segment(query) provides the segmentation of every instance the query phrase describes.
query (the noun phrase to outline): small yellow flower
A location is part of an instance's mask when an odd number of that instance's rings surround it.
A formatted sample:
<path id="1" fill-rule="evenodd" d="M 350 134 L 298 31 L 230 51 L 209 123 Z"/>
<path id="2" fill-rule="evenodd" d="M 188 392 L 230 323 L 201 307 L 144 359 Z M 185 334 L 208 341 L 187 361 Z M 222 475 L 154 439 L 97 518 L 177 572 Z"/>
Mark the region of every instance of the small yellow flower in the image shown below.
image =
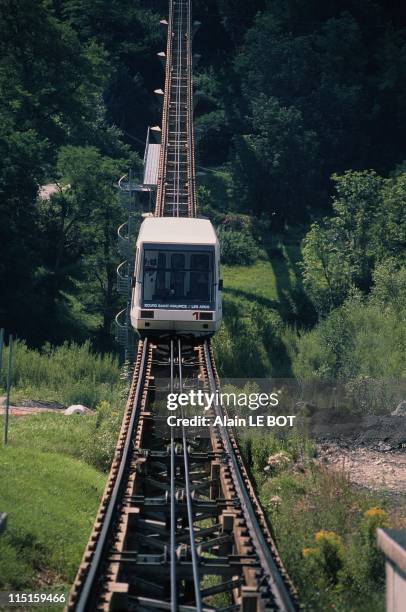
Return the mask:
<path id="1" fill-rule="evenodd" d="M 329 542 L 334 544 L 340 544 L 341 543 L 341 539 L 339 535 L 332 531 L 323 530 L 319 530 L 315 535 L 315 538 L 316 542 L 328 541 Z"/>
<path id="2" fill-rule="evenodd" d="M 320 541 L 324 539 L 329 532 L 324 530 L 319 530 L 315 535 L 315 539 L 316 541 Z"/>
<path id="3" fill-rule="evenodd" d="M 314 548 L 310 548 L 310 547 L 308 548 L 304 548 L 302 551 L 302 556 L 306 558 L 307 557 L 309 557 L 315 554 L 318 551 Z"/>
<path id="4" fill-rule="evenodd" d="M 378 507 L 372 507 L 365 512 L 364 515 L 365 518 L 377 518 L 386 519 L 387 515 L 386 511 Z"/>

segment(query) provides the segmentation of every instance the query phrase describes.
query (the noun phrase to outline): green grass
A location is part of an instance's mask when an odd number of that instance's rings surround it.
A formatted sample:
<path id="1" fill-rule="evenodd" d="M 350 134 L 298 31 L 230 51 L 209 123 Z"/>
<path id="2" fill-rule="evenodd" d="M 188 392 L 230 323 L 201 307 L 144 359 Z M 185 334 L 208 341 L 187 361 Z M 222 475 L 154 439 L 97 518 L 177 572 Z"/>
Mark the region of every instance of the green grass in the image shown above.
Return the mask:
<path id="1" fill-rule="evenodd" d="M 299 597 L 305 609 L 317 612 L 333 609 L 343 612 L 382 612 L 384 608 L 384 560 L 375 543 L 375 531 L 378 526 L 396 526 L 396 513 L 392 513 L 388 500 L 377 494 L 358 489 L 351 484 L 344 473 L 333 473 L 315 464 L 312 458 L 312 444 L 304 438 L 294 434 L 281 439 L 249 434 L 240 441 L 244 457 L 251 470 L 261 502 L 267 514 L 278 549 L 292 579 L 299 591 Z M 269 456 L 282 451 L 289 460 L 274 467 L 270 475 L 266 476 L 264 470 Z"/>
<path id="2" fill-rule="evenodd" d="M 95 417 L 77 415 L 67 416 L 51 413 L 44 413 L 25 417 L 14 417 L 10 418 L 9 435 L 9 445 L 14 448 L 22 448 L 27 447 L 39 453 L 56 453 L 77 459 L 82 459 L 83 448 L 91 436 L 94 428 Z"/>
<path id="3" fill-rule="evenodd" d="M 266 376 L 281 377 L 292 377 L 290 345 L 295 333 L 293 329 L 289 329 L 288 322 L 296 320 L 307 305 L 301 289 L 297 268 L 298 246 L 281 246 L 277 250 L 277 255 L 271 260 L 260 260 L 251 266 L 223 266 L 222 275 L 224 280 L 223 307 L 224 320 L 220 331 L 216 336 L 213 342 L 219 369 L 222 375 L 237 378 L 242 376 L 262 377 Z M 241 367 L 241 355 L 244 360 L 244 368 Z"/>
<path id="4" fill-rule="evenodd" d="M 103 401 L 98 407 L 96 416 L 83 416 L 79 415 L 65 416 L 61 414 L 46 413 L 24 417 L 15 417 L 11 419 L 9 430 L 9 441 L 11 446 L 18 447 L 28 447 L 39 452 L 56 453 L 84 461 L 102 471 L 108 470 L 115 447 L 122 418 L 122 408 L 120 404 L 113 407 Z"/>
<path id="5" fill-rule="evenodd" d="M 247 299 L 251 299 L 251 297 L 260 298 L 268 301 L 274 308 L 277 304 L 278 294 L 275 272 L 273 264 L 269 261 L 257 261 L 253 266 L 222 266 L 222 274 L 224 281 L 224 291 L 227 293 L 234 293 L 239 294 Z"/>
<path id="6" fill-rule="evenodd" d="M 93 524 L 106 478 L 106 474 L 115 446 L 122 415 L 119 409 L 114 410 L 106 403 L 101 403 L 96 416 L 65 416 L 52 413 L 10 418 L 9 447 L 0 447 L 0 510 L 8 513 L 8 527 L 0 542 L 0 589 L 49 589 L 68 588 L 74 578 Z"/>
<path id="7" fill-rule="evenodd" d="M 99 355 L 92 352 L 89 341 L 81 345 L 67 343 L 58 347 L 45 346 L 42 351 L 30 350 L 21 340 L 14 345 L 14 357 L 12 402 L 16 403 L 23 398 L 56 401 L 66 405 L 81 403 L 94 409 L 98 403 L 104 400 L 115 404 L 119 401 L 122 388 L 120 381 L 120 368 L 117 359 L 111 355 Z M 3 391 L 6 378 L 6 371 L 8 356 L 7 347 L 3 355 L 2 377 Z"/>
<path id="8" fill-rule="evenodd" d="M 45 582 L 54 588 L 69 585 L 75 576 L 86 543 L 90 533 L 105 481 L 105 476 L 84 462 L 56 452 L 44 452 L 38 448 L 40 444 L 34 444 L 31 438 L 25 437 L 25 446 L 16 443 L 0 450 L 0 509 L 8 513 L 8 525 L 5 534 L 1 536 L 0 557 L 0 588 L 20 590 L 40 586 Z"/>
<path id="9" fill-rule="evenodd" d="M 37 589 L 46 590 L 67 589 L 74 578 L 92 527 L 120 428 L 124 401 L 127 391 L 120 379 L 120 371 L 117 361 L 109 355 L 99 356 L 92 353 L 88 344 L 82 346 L 66 344 L 57 348 L 46 347 L 42 352 L 30 350 L 19 341 L 15 347 L 15 360 L 13 398 L 14 402 L 19 396 L 37 399 L 56 400 L 66 404 L 81 402 L 96 409 L 95 415 L 83 416 L 46 413 L 10 419 L 8 448 L 0 447 L 0 510 L 8 514 L 7 530 L 0 540 L 0 589 Z"/>
<path id="10" fill-rule="evenodd" d="M 278 247 L 268 248 L 267 259 L 258 260 L 253 266 L 222 266 L 222 274 L 224 281 L 224 295 L 236 297 L 248 302 L 255 302 L 265 307 L 277 310 L 283 320 L 287 322 L 293 322 L 306 321 L 313 316 L 312 310 L 303 291 L 300 278 L 300 248 L 298 244 L 288 245 L 278 243 Z"/>

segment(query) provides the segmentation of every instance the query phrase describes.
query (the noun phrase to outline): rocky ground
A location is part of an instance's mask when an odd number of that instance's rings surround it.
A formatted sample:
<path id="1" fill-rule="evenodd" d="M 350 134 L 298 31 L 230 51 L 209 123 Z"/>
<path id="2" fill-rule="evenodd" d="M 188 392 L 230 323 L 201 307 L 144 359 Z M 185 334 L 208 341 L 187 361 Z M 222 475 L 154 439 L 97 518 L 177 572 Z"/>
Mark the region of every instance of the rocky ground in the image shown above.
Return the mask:
<path id="1" fill-rule="evenodd" d="M 395 494 L 406 495 L 406 415 L 364 416 L 355 416 L 332 411 L 323 411 L 313 414 L 308 425 L 311 437 L 316 441 L 317 449 L 317 461 L 332 469 L 344 472 L 354 484 L 374 490 Z"/>
<path id="2" fill-rule="evenodd" d="M 406 494 L 406 451 L 379 451 L 364 447 L 348 448 L 335 443 L 324 443 L 317 446 L 317 461 L 332 469 L 345 473 L 350 481 L 357 485 L 373 490 L 387 492 L 393 494 Z"/>
<path id="3" fill-rule="evenodd" d="M 314 413 L 308 423 L 309 433 L 318 443 L 336 443 L 343 447 L 367 447 L 379 451 L 406 450 L 406 415 L 397 416 L 393 415 L 378 416 L 374 415 L 367 415 L 359 416 L 337 411 L 322 410 Z"/>

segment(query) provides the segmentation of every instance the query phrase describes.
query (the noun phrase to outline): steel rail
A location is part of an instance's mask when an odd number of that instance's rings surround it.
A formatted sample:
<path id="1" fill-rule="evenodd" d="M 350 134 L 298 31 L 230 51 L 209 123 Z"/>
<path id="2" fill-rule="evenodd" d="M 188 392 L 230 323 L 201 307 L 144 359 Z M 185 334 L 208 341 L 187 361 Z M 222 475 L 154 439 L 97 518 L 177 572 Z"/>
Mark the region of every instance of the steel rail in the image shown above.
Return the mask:
<path id="1" fill-rule="evenodd" d="M 197 612 L 202 612 L 203 608 L 202 603 L 200 584 L 199 565 L 199 560 L 197 554 L 193 522 L 193 513 L 189 469 L 189 456 L 185 426 L 182 424 L 182 437 L 184 464 L 185 482 L 185 491 L 187 506 L 187 511 L 189 527 L 190 545 L 193 569 L 193 578 L 195 594 L 195 602 Z M 183 393 L 182 357 L 182 350 L 181 339 L 178 337 L 178 356 L 179 378 L 179 392 Z"/>
<path id="2" fill-rule="evenodd" d="M 138 380 L 133 403 L 133 408 L 127 433 L 119 468 L 114 486 L 108 505 L 90 567 L 83 584 L 75 609 L 78 612 L 84 612 L 93 608 L 89 608 L 92 592 L 96 583 L 101 564 L 105 555 L 106 548 L 108 544 L 122 487 L 124 484 L 124 475 L 128 466 L 128 462 L 132 448 L 132 442 L 133 434 L 138 413 L 141 392 L 143 387 L 145 371 L 146 358 L 148 347 L 148 339 L 144 340 Z"/>
<path id="3" fill-rule="evenodd" d="M 196 202 L 195 167 L 195 150 L 194 143 L 193 120 L 193 67 L 192 44 L 192 38 L 193 34 L 192 29 L 192 16 L 191 3 L 189 0 L 188 5 L 187 28 L 187 35 L 186 33 L 188 47 L 187 51 L 187 78 L 188 82 L 187 103 L 189 110 L 187 117 L 187 130 L 189 143 L 187 151 L 188 161 L 188 175 L 189 197 L 189 217 L 195 217 L 197 213 L 196 206 Z"/>
<path id="4" fill-rule="evenodd" d="M 279 570 L 273 558 L 258 522 L 257 518 L 243 480 L 233 447 L 231 443 L 227 428 L 223 426 L 219 426 L 220 435 L 230 464 L 232 476 L 241 506 L 255 549 L 265 573 L 270 588 L 280 611 L 283 612 L 296 612 L 297 608 L 282 578 Z M 216 380 L 213 372 L 212 361 L 208 341 L 205 340 L 203 346 L 206 363 L 208 380 L 211 390 L 214 394 L 216 390 Z M 214 408 L 217 416 L 223 418 L 224 416 L 221 405 L 214 402 Z"/>
<path id="5" fill-rule="evenodd" d="M 180 118 L 181 98 L 181 85 L 182 63 L 182 27 L 183 7 L 182 0 L 179 1 L 180 14 L 178 14 L 177 35 L 178 40 L 177 43 L 178 56 L 177 61 L 177 79 L 176 84 L 177 88 L 176 95 L 176 110 L 175 133 L 175 160 L 176 177 L 174 181 L 176 185 L 175 191 L 176 195 L 176 216 L 179 216 L 179 203 L 180 181 L 180 159 L 181 155 L 180 146 L 180 134 L 181 122 Z M 173 208 L 173 216 L 175 216 L 175 211 Z"/>

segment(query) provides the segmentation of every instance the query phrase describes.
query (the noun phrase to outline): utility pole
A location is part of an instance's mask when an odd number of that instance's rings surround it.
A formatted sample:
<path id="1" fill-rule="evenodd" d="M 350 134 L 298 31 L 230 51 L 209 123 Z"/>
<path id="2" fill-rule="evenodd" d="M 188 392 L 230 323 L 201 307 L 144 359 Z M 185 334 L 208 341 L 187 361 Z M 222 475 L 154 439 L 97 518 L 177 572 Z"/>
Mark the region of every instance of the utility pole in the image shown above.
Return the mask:
<path id="1" fill-rule="evenodd" d="M 8 433 L 9 417 L 10 395 L 11 388 L 12 382 L 12 375 L 13 353 L 13 337 L 11 334 L 9 337 L 9 343 L 8 347 L 9 351 L 8 356 L 8 363 L 7 386 L 6 406 L 5 411 L 5 418 L 4 441 L 4 445 L 8 445 Z"/>
<path id="2" fill-rule="evenodd" d="M 2 375 L 2 356 L 4 341 L 4 328 L 1 328 L 0 331 L 0 385 L 1 387 Z"/>

